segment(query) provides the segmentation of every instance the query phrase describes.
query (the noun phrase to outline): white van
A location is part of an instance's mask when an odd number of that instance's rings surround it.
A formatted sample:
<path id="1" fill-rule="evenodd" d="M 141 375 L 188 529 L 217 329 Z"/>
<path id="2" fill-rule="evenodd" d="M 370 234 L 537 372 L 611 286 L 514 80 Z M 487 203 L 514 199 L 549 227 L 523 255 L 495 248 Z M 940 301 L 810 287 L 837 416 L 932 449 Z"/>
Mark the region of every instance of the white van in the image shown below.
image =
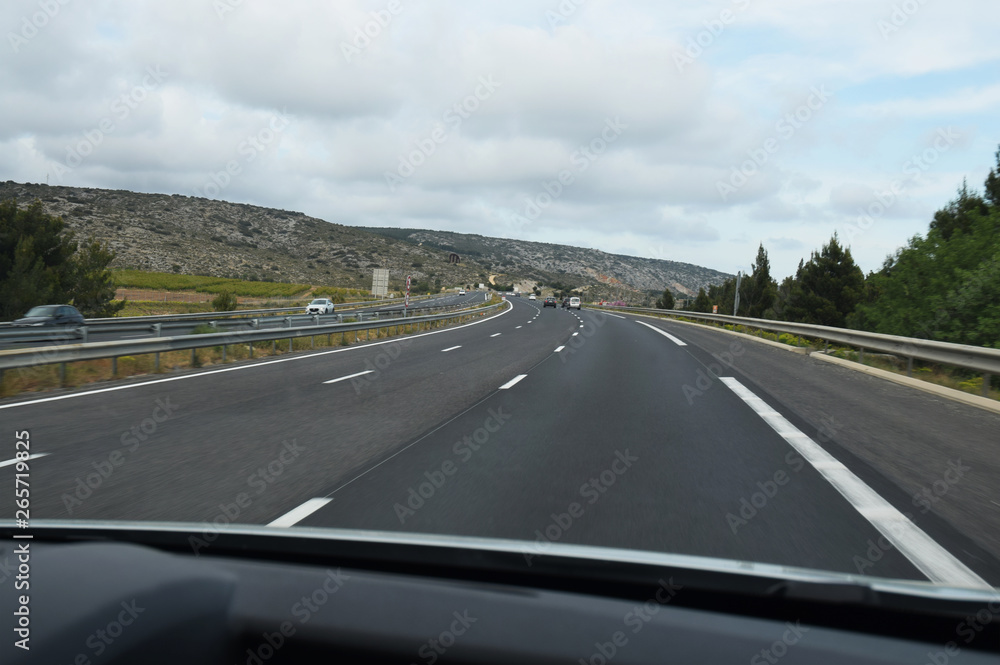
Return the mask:
<path id="1" fill-rule="evenodd" d="M 575 308 L 579 310 L 581 309 L 581 299 L 578 297 L 571 297 L 569 303 L 569 309 Z"/>

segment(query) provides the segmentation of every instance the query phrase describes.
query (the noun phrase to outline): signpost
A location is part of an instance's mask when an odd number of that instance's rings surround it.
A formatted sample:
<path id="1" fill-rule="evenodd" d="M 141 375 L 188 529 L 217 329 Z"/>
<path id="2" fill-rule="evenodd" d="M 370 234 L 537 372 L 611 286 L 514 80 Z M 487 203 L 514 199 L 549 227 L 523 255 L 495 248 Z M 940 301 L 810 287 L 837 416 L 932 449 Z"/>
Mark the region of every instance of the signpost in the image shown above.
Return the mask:
<path id="1" fill-rule="evenodd" d="M 408 309 L 409 303 L 410 290 L 411 282 L 411 277 L 409 274 L 406 278 L 406 289 L 404 301 L 404 317 L 405 315 L 405 310 Z"/>

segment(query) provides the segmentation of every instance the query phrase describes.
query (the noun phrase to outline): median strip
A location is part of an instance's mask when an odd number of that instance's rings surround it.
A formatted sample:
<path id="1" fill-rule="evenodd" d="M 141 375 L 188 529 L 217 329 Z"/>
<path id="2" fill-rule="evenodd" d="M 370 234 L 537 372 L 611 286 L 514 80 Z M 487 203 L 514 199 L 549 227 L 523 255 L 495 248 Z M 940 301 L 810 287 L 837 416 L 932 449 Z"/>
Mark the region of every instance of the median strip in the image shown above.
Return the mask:
<path id="1" fill-rule="evenodd" d="M 790 445 L 868 521 L 912 563 L 934 583 L 962 587 L 993 590 L 989 584 L 935 541 L 892 505 L 810 438 L 733 377 L 720 377 L 721 381 L 739 397 Z"/>

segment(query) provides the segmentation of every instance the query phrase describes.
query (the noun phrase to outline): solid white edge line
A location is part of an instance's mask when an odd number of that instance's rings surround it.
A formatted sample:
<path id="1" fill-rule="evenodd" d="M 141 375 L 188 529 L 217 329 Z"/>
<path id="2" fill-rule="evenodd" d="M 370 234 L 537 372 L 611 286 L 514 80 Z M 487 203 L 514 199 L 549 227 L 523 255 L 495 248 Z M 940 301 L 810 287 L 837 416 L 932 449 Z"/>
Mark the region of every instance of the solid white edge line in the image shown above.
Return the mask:
<path id="1" fill-rule="evenodd" d="M 441 334 L 490 321 L 513 310 L 512 306 L 497 315 L 449 328 L 395 338 L 325 351 L 317 352 L 229 367 L 136 383 L 48 397 L 0 405 L 0 410 L 92 395 L 146 386 L 156 384 L 183 380 L 228 372 L 257 368 L 274 364 L 309 359 L 331 354 L 348 352 L 433 335 Z"/>
<path id="2" fill-rule="evenodd" d="M 686 343 L 674 336 L 656 327 L 641 321 L 635 321 L 638 323 L 666 337 L 672 341 L 679 346 L 686 346 Z"/>
<path id="3" fill-rule="evenodd" d="M 26 461 L 31 460 L 50 455 L 50 453 L 37 453 L 29 456 L 24 460 L 13 459 L 0 462 L 0 467 L 12 465 L 19 461 Z"/>
<path id="4" fill-rule="evenodd" d="M 563 345 L 560 346 L 555 349 L 555 351 L 556 353 L 560 352 L 566 347 Z"/>
<path id="5" fill-rule="evenodd" d="M 332 501 L 332 498 L 312 498 L 296 508 L 283 515 L 277 519 L 266 525 L 269 527 L 291 527 L 326 505 Z"/>
<path id="6" fill-rule="evenodd" d="M 763 400 L 732 377 L 720 377 L 721 381 L 739 397 L 798 452 L 866 519 L 913 564 L 933 582 L 946 585 L 994 590 L 994 588 L 931 538 L 904 515 L 809 437 L 766 404 Z"/>
<path id="7" fill-rule="evenodd" d="M 374 370 L 368 370 L 364 371 L 323 382 L 325 384 L 332 384 L 368 374 L 374 372 Z"/>
<path id="8" fill-rule="evenodd" d="M 461 345 L 457 345 L 444 349 L 442 349 L 441 352 L 447 352 L 458 349 L 463 347 Z"/>
<path id="9" fill-rule="evenodd" d="M 526 378 L 526 374 L 522 374 L 515 377 L 503 385 L 499 387 L 500 390 L 504 390 L 508 389 L 512 387 L 523 379 Z"/>

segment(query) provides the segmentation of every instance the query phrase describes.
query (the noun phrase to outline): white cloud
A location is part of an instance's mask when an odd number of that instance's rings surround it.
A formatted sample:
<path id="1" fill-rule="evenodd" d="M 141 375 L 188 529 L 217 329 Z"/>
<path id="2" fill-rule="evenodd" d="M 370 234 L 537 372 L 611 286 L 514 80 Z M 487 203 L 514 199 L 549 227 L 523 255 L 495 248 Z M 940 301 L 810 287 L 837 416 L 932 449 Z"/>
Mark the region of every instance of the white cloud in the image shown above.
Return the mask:
<path id="1" fill-rule="evenodd" d="M 115 125 L 62 180 L 68 184 L 193 194 L 235 159 L 240 168 L 218 197 L 303 211 L 339 223 L 390 226 L 422 226 L 617 249 L 658 247 L 670 257 L 731 272 L 753 259 L 760 238 L 772 238 L 774 274 L 786 273 L 848 220 L 869 193 L 899 178 L 904 165 L 945 124 L 962 128 L 963 138 L 928 170 L 855 253 L 876 269 L 883 249 L 926 229 L 930 212 L 947 202 L 964 176 L 976 187 L 1000 135 L 1000 82 L 983 72 L 996 71 L 1000 6 L 993 0 L 924 3 L 886 34 L 879 21 L 892 20 L 894 3 L 863 0 L 724 0 L 677 2 L 588 0 L 551 25 L 546 11 L 559 12 L 560 2 L 469 3 L 401 0 L 401 11 L 386 21 L 384 0 L 241 2 L 220 17 L 215 4 L 192 0 L 163 3 L 111 1 L 69 3 L 26 38 L 38 0 L 13 0 L 0 7 L 0 21 L 16 38 L 0 47 L 0 166 L 4 179 L 57 182 L 57 165 L 107 117 Z M 732 197 L 722 200 L 717 187 L 776 131 L 776 123 L 820 85 L 828 86 L 834 98 L 792 135 Z M 384 177 L 439 129 L 445 132 L 411 175 L 392 192 Z M 626 127 L 583 171 L 574 158 L 615 118 Z M 511 223 L 564 170 L 574 176 L 538 217 Z M 167 76 L 122 115 L 113 104 L 141 84 L 148 67 L 161 68 Z M 246 149 L 280 111 L 291 121 L 260 149 Z M 676 56 L 699 38 L 705 44 L 694 62 L 678 68 Z M 477 101 L 456 124 L 445 114 L 472 95 Z M 344 47 L 367 28 L 371 39 L 346 56 Z M 485 76 L 500 83 L 488 96 L 475 94 Z M 726 9 L 733 19 L 717 30 Z"/>

